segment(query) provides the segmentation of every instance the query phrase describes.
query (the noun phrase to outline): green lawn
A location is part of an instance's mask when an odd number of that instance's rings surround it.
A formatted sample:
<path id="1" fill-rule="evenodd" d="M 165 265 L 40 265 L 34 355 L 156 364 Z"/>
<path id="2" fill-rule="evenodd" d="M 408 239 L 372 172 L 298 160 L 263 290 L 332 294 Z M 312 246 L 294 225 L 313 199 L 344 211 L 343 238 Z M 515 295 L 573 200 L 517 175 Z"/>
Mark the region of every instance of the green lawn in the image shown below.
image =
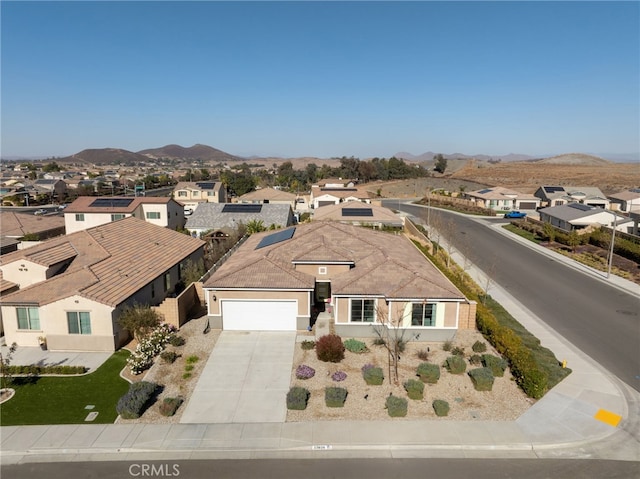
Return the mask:
<path id="1" fill-rule="evenodd" d="M 91 412 L 99 412 L 93 423 L 113 423 L 117 417 L 116 406 L 118 399 L 127 392 L 130 384 L 119 376 L 119 372 L 124 368 L 129 352 L 124 349 L 113 354 L 104 364 L 91 374 L 77 377 L 52 377 L 14 378 L 14 383 L 11 387 L 16 391 L 14 397 L 0 406 L 0 422 L 1 426 L 18 425 L 66 424 L 83 424 L 86 416 Z M 84 409 L 88 405 L 95 405 L 93 409 Z"/>

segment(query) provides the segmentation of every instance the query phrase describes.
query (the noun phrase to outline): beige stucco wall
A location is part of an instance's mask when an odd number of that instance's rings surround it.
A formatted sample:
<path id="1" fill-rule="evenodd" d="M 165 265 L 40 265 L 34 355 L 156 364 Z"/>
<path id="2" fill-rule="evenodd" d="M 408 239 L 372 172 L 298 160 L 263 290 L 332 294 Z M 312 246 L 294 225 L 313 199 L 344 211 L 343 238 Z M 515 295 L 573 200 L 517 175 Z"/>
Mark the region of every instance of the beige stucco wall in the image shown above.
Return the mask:
<path id="1" fill-rule="evenodd" d="M 262 299 L 269 300 L 297 300 L 298 308 L 298 316 L 310 316 L 310 304 L 309 302 L 310 292 L 306 291 L 267 291 L 253 290 L 241 291 L 205 290 L 206 300 L 208 307 L 208 314 L 214 316 L 221 316 L 220 308 L 221 300 L 226 299 L 237 299 L 258 300 Z M 214 295 L 217 300 L 212 300 Z"/>
<path id="2" fill-rule="evenodd" d="M 21 289 L 33 284 L 47 280 L 47 267 L 24 259 L 0 266 L 4 279 L 10 281 L 19 285 Z"/>
<path id="3" fill-rule="evenodd" d="M 70 349 L 91 350 L 90 344 L 97 343 L 104 345 L 100 350 L 104 350 L 105 337 L 109 338 L 110 348 L 105 350 L 114 350 L 114 330 L 112 316 L 113 308 L 79 296 L 73 296 L 63 300 L 39 307 L 38 311 L 41 330 L 18 330 L 17 324 L 16 306 L 2 306 L 2 314 L 7 344 L 15 342 L 20 346 L 29 347 L 39 347 L 38 337 L 43 336 L 47 337 L 47 344 L 49 349 L 65 350 Z M 91 335 L 69 335 L 68 330 L 66 312 L 90 312 L 91 330 Z M 90 336 L 94 336 L 102 339 L 86 339 Z"/>
<path id="4" fill-rule="evenodd" d="M 70 234 L 79 231 L 109 223 L 111 222 L 111 213 L 78 213 L 80 214 L 84 214 L 84 221 L 76 221 L 76 213 L 65 213 L 65 220 L 66 234 Z M 131 216 L 130 214 L 125 214 L 125 218 Z"/>

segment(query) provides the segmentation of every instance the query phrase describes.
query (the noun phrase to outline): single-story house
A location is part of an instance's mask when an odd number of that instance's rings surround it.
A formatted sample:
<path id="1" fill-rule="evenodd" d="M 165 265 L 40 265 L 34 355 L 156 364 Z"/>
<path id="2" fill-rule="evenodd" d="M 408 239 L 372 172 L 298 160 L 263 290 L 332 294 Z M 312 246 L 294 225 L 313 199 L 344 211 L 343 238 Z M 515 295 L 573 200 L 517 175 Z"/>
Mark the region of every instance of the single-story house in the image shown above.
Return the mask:
<path id="1" fill-rule="evenodd" d="M 185 210 L 195 211 L 200 204 L 205 203 L 227 203 L 227 193 L 225 185 L 221 182 L 212 180 L 203 181 L 192 182 L 180 182 L 175 185 L 173 192 L 173 198 L 179 202 L 183 206 Z"/>
<path id="2" fill-rule="evenodd" d="M 312 186 L 310 201 L 313 209 L 333 204 L 338 204 L 344 202 L 359 201 L 367 203 L 371 203 L 371 194 L 367 191 L 365 189 L 353 187 L 330 187 Z"/>
<path id="3" fill-rule="evenodd" d="M 348 202 L 319 207 L 313 212 L 312 221 L 336 221 L 341 223 L 359 225 L 367 225 L 379 228 L 386 226 L 399 228 L 403 226 L 403 222 L 401 218 L 388 208 L 373 204 L 358 202 Z"/>
<path id="4" fill-rule="evenodd" d="M 613 227 L 615 220 L 616 231 L 627 232 L 631 233 L 630 229 L 633 225 L 633 221 L 627 217 L 616 214 L 612 211 L 579 203 L 571 203 L 569 204 L 545 208 L 539 210 L 540 220 L 566 231 L 578 230 L 593 225 L 599 225 Z"/>
<path id="5" fill-rule="evenodd" d="M 32 185 L 33 185 L 40 194 L 44 194 L 48 195 L 52 198 L 62 199 L 65 195 L 67 191 L 67 186 L 65 182 L 61 179 L 39 179 L 34 181 Z"/>
<path id="6" fill-rule="evenodd" d="M 578 203 L 601 208 L 608 209 L 610 204 L 609 200 L 600 189 L 596 187 L 584 186 L 577 187 L 569 186 L 540 186 L 534 194 L 535 197 L 540 198 L 542 206 L 547 207 L 559 206 L 571 203 Z"/>
<path id="7" fill-rule="evenodd" d="M 210 327 L 228 330 L 305 330 L 312 326 L 318 312 L 327 311 L 332 313 L 336 333 L 345 337 L 376 337 L 375 329 L 396 328 L 407 332 L 405 337 L 428 341 L 450 340 L 458 329 L 475 328 L 475 303 L 471 302 L 404 236 L 335 222 L 310 222 L 275 232 L 265 232 L 251 235 L 211 276 L 203 285 Z"/>
<path id="8" fill-rule="evenodd" d="M 611 203 L 611 208 L 614 209 L 625 212 L 630 212 L 633 210 L 640 210 L 640 187 L 609 195 L 608 197 Z"/>
<path id="9" fill-rule="evenodd" d="M 203 256 L 204 242 L 184 234 L 154 225 L 134 217 L 128 217 L 120 221 L 112 222 L 52 239 L 27 249 L 0 256 L 0 268 L 2 279 L 18 286 L 18 290 L 1 296 L 0 308 L 7 345 L 16 342 L 18 346 L 38 346 L 41 338 L 45 338 L 49 350 L 112 351 L 126 344 L 130 337 L 129 332 L 120 327 L 117 320 L 124 307 L 135 303 L 157 306 L 169 295 L 174 293 L 181 279 L 182 269 L 188 260 L 198 262 Z"/>
<path id="10" fill-rule="evenodd" d="M 185 229 L 194 236 L 198 236 L 206 232 L 221 232 L 226 234 L 237 229 L 240 224 L 246 225 L 253 221 L 262 221 L 264 228 L 283 228 L 294 224 L 294 218 L 289 204 L 248 204 L 228 203 L 224 204 L 210 203 L 202 203 L 194 213 L 186 219 Z"/>
<path id="11" fill-rule="evenodd" d="M 132 216 L 142 219 L 153 224 L 175 230 L 180 229 L 185 225 L 184 208 L 177 202 L 171 198 L 163 197 L 127 197 L 105 196 L 100 197 L 84 196 L 79 197 L 64 210 L 64 218 L 67 234 L 115 221 Z"/>
<path id="12" fill-rule="evenodd" d="M 540 199 L 532 195 L 523 193 L 498 186 L 464 193 L 464 197 L 479 206 L 499 211 L 510 210 L 535 210 L 540 204 Z"/>
<path id="13" fill-rule="evenodd" d="M 286 204 L 290 206 L 292 210 L 296 210 L 296 203 L 298 198 L 295 194 L 268 187 L 266 188 L 261 188 L 247 193 L 237 198 L 237 203 L 262 204 Z"/>

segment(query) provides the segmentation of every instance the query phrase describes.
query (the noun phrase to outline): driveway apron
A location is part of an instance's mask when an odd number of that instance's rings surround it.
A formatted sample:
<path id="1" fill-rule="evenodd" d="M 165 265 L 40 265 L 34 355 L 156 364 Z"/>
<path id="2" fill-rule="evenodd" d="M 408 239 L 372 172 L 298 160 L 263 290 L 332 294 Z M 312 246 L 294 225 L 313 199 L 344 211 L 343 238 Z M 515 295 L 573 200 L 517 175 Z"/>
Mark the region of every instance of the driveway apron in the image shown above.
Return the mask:
<path id="1" fill-rule="evenodd" d="M 180 423 L 253 423 L 286 422 L 286 395 L 289 389 L 296 334 L 295 332 L 248 332 L 222 331 L 181 417 Z"/>

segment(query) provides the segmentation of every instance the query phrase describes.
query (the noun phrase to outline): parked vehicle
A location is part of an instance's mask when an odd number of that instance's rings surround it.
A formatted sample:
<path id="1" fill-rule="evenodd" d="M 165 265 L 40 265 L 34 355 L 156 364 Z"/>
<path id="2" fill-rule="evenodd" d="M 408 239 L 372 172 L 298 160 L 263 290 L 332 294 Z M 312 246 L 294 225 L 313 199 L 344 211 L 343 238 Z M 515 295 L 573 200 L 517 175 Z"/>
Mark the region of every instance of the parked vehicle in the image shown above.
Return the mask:
<path id="1" fill-rule="evenodd" d="M 517 211 L 508 211 L 504 216 L 504 218 L 512 218 L 510 219 L 517 218 L 522 218 L 526 217 L 527 214 L 523 212 Z"/>
<path id="2" fill-rule="evenodd" d="M 58 210 L 63 210 L 69 205 L 67 204 L 62 204 L 58 206 Z"/>
<path id="3" fill-rule="evenodd" d="M 47 212 L 47 210 L 45 209 L 39 209 L 34 212 L 34 215 L 45 215 Z"/>

